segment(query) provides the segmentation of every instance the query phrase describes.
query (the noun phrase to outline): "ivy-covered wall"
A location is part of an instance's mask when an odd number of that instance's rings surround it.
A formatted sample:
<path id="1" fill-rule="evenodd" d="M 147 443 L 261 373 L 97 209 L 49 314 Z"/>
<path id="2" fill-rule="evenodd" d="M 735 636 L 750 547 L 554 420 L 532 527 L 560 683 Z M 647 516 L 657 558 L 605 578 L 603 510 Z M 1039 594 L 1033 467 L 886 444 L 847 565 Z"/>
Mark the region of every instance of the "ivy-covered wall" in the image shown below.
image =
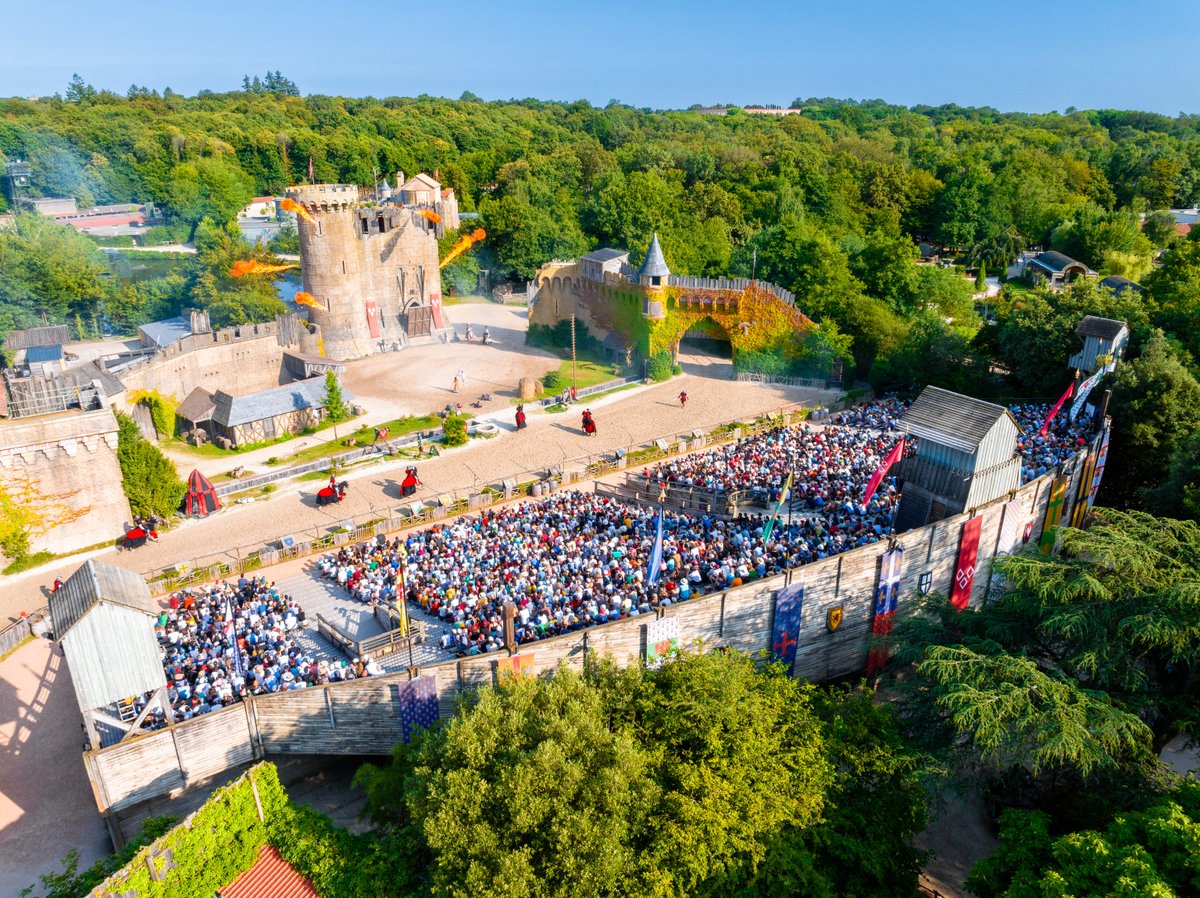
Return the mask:
<path id="1" fill-rule="evenodd" d="M 735 357 L 742 351 L 757 352 L 774 351 L 790 357 L 798 357 L 803 352 L 805 335 L 814 326 L 808 318 L 770 292 L 759 287 L 750 287 L 740 293 L 732 291 L 705 291 L 702 296 L 716 301 L 703 303 L 680 301 L 699 294 L 694 288 L 667 287 L 662 289 L 665 318 L 646 322 L 648 329 L 648 347 L 650 354 L 663 349 L 676 351 L 680 341 L 688 330 L 709 320 L 718 325 L 730 341 Z"/>
<path id="2" fill-rule="evenodd" d="M 290 803 L 273 764 L 261 762 L 231 784 L 216 791 L 200 810 L 151 844 L 141 849 L 125 867 L 105 881 L 93 894 L 104 897 L 134 894 L 141 898 L 210 898 L 255 864 L 260 846 L 269 843 L 299 872 L 310 879 L 319 895 L 364 898 L 389 898 L 411 894 L 415 888 L 414 865 L 401 846 L 389 845 L 373 834 L 356 835 L 335 826 L 328 818 L 308 807 Z"/>

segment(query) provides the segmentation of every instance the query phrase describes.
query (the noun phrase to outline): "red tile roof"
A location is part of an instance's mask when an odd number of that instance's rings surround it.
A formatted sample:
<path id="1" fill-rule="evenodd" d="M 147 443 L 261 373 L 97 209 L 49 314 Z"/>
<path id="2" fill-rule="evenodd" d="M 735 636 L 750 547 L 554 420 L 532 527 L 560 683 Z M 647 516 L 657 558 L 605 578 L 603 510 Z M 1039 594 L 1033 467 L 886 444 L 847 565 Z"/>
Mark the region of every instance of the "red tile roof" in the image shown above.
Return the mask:
<path id="1" fill-rule="evenodd" d="M 320 898 L 310 881 L 299 873 L 281 857 L 277 850 L 271 845 L 262 845 L 257 861 L 250 869 L 244 872 L 230 885 L 220 890 L 219 898 Z"/>

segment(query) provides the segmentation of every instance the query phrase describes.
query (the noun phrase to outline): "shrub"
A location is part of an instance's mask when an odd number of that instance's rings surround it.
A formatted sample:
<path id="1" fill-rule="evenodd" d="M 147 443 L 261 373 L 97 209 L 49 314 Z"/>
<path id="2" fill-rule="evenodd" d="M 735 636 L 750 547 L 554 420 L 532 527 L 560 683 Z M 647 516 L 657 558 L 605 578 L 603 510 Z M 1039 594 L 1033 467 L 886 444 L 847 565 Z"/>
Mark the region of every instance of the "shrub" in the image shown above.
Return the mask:
<path id="1" fill-rule="evenodd" d="M 648 361 L 648 375 L 651 380 L 658 382 L 665 381 L 681 371 L 681 367 L 675 363 L 669 350 L 663 349 L 651 355 Z"/>
<path id="2" fill-rule="evenodd" d="M 770 376 L 782 376 L 788 373 L 788 363 L 780 353 L 769 351 L 760 351 L 744 350 L 737 353 L 734 359 L 734 367 L 736 371 L 760 374 Z"/>
<path id="3" fill-rule="evenodd" d="M 450 415 L 443 421 L 443 429 L 445 437 L 445 444 L 452 447 L 466 444 L 468 440 L 467 429 L 467 419 L 460 415 Z"/>
<path id="4" fill-rule="evenodd" d="M 565 386 L 566 380 L 558 370 L 554 370 L 549 372 L 542 377 L 542 384 L 549 392 L 556 392 L 560 390 Z"/>
<path id="5" fill-rule="evenodd" d="M 136 515 L 152 514 L 161 518 L 177 512 L 187 490 L 186 485 L 179 476 L 172 462 L 161 453 L 156 446 L 144 438 L 133 419 L 118 411 L 118 460 L 122 475 L 123 487 L 130 504 L 131 511 Z"/>

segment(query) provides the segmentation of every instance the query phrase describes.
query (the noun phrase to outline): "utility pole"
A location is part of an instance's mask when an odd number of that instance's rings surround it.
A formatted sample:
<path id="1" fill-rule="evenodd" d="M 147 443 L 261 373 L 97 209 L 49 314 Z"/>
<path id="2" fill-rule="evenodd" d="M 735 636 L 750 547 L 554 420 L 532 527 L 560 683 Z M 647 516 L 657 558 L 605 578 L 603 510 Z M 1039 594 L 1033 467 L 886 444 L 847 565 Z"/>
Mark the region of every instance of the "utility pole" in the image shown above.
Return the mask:
<path id="1" fill-rule="evenodd" d="M 576 316 L 572 313 L 571 320 L 571 348 L 572 370 L 572 390 L 576 389 L 577 385 L 576 362 Z"/>
<path id="2" fill-rule="evenodd" d="M 752 283 L 756 281 L 756 272 L 757 252 L 756 248 L 752 248 L 752 275 L 751 279 Z"/>

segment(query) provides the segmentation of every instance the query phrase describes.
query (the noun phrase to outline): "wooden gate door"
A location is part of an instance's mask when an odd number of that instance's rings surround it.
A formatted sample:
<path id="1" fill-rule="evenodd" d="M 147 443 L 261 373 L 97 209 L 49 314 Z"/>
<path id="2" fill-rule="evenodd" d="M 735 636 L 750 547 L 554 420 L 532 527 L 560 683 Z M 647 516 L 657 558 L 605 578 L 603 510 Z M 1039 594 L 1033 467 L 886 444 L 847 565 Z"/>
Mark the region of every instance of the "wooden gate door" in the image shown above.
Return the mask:
<path id="1" fill-rule="evenodd" d="M 406 333 L 410 337 L 428 336 L 432 334 L 432 306 L 412 306 L 408 308 L 406 315 Z"/>

